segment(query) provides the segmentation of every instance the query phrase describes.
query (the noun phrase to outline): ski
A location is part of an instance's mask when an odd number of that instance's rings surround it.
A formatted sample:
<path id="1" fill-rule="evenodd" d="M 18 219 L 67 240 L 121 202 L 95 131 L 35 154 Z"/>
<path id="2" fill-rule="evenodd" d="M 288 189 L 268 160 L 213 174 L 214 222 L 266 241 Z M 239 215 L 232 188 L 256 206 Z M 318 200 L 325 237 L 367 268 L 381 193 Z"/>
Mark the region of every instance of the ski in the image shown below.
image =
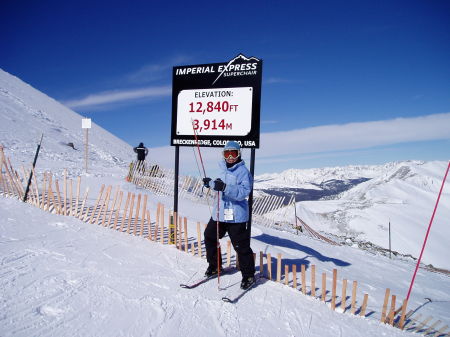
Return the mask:
<path id="1" fill-rule="evenodd" d="M 222 301 L 233 304 L 237 303 L 244 295 L 252 289 L 258 284 L 259 278 L 256 278 L 255 282 L 248 288 L 246 289 L 240 289 L 232 296 L 228 296 L 222 297 Z"/>
<path id="2" fill-rule="evenodd" d="M 197 287 L 205 283 L 210 280 L 217 278 L 218 275 L 217 274 L 207 277 L 205 276 L 189 284 L 180 284 L 180 288 L 181 287 L 185 289 L 192 289 Z M 225 269 L 221 270 L 221 275 L 231 272 L 232 268 L 223 268 Z"/>

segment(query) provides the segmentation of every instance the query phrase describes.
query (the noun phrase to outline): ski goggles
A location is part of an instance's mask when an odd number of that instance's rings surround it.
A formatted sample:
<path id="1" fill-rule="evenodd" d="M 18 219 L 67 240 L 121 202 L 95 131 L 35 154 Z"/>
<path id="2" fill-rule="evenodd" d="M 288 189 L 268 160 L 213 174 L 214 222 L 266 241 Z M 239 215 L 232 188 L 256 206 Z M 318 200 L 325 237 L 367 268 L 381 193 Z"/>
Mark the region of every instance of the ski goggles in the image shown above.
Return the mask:
<path id="1" fill-rule="evenodd" d="M 240 155 L 240 151 L 239 150 L 231 149 L 227 149 L 223 150 L 223 155 L 225 159 L 227 159 L 231 157 L 232 159 L 236 159 Z"/>

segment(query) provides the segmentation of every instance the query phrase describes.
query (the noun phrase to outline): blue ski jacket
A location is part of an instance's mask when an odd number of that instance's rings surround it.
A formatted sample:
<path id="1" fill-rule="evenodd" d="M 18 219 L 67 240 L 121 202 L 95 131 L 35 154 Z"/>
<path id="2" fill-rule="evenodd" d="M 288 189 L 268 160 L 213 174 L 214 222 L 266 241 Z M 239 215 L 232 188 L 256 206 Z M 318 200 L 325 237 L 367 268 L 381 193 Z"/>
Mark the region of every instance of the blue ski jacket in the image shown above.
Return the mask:
<path id="1" fill-rule="evenodd" d="M 243 160 L 242 160 L 229 168 L 227 168 L 225 160 L 222 160 L 218 163 L 221 170 L 219 177 L 226 185 L 225 190 L 220 192 L 219 213 L 219 221 L 224 222 L 232 223 L 247 222 L 249 218 L 249 209 L 247 197 L 248 197 L 252 189 L 253 179 Z M 214 221 L 217 221 L 217 192 L 213 190 L 211 191 L 216 194 L 212 217 Z M 233 218 L 231 220 L 229 215 L 225 221 L 224 212 L 231 213 Z M 211 188 L 214 188 L 214 182 L 211 182 Z"/>

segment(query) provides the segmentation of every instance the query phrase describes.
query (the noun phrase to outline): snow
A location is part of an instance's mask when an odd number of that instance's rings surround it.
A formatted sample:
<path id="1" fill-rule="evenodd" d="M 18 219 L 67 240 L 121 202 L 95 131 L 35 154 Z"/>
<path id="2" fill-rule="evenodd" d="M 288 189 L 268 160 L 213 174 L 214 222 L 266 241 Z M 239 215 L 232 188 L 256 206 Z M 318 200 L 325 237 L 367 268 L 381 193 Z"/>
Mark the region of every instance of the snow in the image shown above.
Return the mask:
<path id="1" fill-rule="evenodd" d="M 316 283 L 319 287 L 321 273 L 327 272 L 327 289 L 331 289 L 331 277 L 334 267 L 338 270 L 338 304 L 343 278 L 349 281 L 348 296 L 352 280 L 358 281 L 358 309 L 364 293 L 370 294 L 366 318 L 331 310 L 329 300 L 325 304 L 318 298 L 303 295 L 300 290 L 275 282 L 264 280 L 234 304 L 224 303 L 220 298 L 237 292 L 241 275 L 237 272 L 222 276 L 219 291 L 216 279 L 191 290 L 182 289 L 178 285 L 200 277 L 208 265 L 205 260 L 141 237 L 86 223 L 72 217 L 50 214 L 31 205 L 0 196 L 0 288 L 0 336 L 7 336 L 180 336 L 407 336 L 413 334 L 379 323 L 385 288 L 397 295 L 397 306 L 406 295 L 415 265 L 413 260 L 399 257 L 393 259 L 348 245 L 334 246 L 304 236 L 252 224 L 252 247 L 255 253 L 282 254 L 283 264 L 305 266 L 309 277 L 312 265 L 316 266 Z M 37 166 L 38 177 L 45 171 L 51 171 L 60 181 L 65 168 L 72 179 L 82 175 L 82 192 L 88 185 L 91 189 L 88 202 L 92 206 L 102 184 L 118 186 L 125 192 L 144 193 L 149 196 L 148 207 L 153 218 L 159 201 L 171 208 L 172 199 L 158 196 L 124 181 L 129 161 L 133 158 L 131 146 L 94 124 L 90 141 L 90 169 L 88 174 L 83 173 L 83 135 L 80 116 L 16 78 L 0 70 L 0 141 L 15 168 L 31 163 L 40 133 L 44 132 L 44 145 Z M 307 201 L 297 203 L 299 215 L 317 230 L 355 235 L 385 246 L 386 220 L 390 218 L 393 226 L 394 250 L 409 251 L 416 257 L 428 223 L 446 164 L 442 162 L 400 162 L 378 167 L 333 168 L 324 177 L 323 169 L 312 170 L 304 177 L 294 169 L 289 174 L 303 180 L 298 186 L 312 186 L 328 179 L 342 179 L 371 178 L 331 200 Z M 408 308 L 425 317 L 430 316 L 450 325 L 449 275 L 419 269 Z M 424 259 L 448 268 L 446 240 L 449 230 L 444 220 L 449 218 L 449 190 L 445 188 Z M 197 220 L 204 224 L 210 216 L 209 207 L 181 199 L 179 213 L 187 217 L 190 236 L 195 236 Z M 289 187 L 296 180 L 284 178 L 286 185 L 271 183 L 276 187 Z M 78 151 L 66 146 L 72 141 Z M 266 176 L 263 180 L 277 179 Z"/>

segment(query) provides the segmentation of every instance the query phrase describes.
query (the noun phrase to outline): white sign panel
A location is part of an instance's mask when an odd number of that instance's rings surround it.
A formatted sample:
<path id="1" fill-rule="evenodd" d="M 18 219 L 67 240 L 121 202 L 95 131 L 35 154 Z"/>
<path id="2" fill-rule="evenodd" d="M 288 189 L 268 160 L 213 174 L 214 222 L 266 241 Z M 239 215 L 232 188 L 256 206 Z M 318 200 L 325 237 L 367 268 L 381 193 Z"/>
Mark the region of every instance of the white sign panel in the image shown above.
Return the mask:
<path id="1" fill-rule="evenodd" d="M 251 129 L 252 117 L 252 102 L 253 96 L 252 87 L 238 87 L 234 88 L 198 89 L 181 90 L 179 94 L 177 103 L 178 109 L 176 134 L 193 134 L 194 130 L 198 135 L 209 136 L 225 136 L 229 135 L 244 136 L 248 135 Z"/>
<path id="2" fill-rule="evenodd" d="M 89 118 L 83 118 L 82 121 L 82 128 L 85 129 L 90 129 L 91 127 L 91 119 Z"/>

